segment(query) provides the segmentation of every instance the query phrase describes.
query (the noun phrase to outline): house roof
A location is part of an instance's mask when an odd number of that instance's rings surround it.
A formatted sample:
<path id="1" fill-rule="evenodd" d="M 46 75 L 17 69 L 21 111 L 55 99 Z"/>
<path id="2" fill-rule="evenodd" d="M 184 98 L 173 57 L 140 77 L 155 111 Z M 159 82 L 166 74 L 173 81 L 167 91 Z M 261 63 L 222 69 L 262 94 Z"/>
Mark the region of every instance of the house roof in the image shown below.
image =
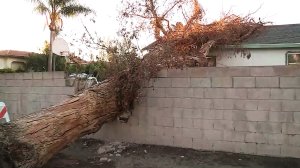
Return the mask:
<path id="1" fill-rule="evenodd" d="M 288 24 L 284 25 L 271 25 L 265 26 L 260 30 L 254 34 L 244 42 L 247 44 L 274 44 L 293 43 L 300 43 L 300 24 Z"/>
<path id="2" fill-rule="evenodd" d="M 263 27 L 242 43 L 242 48 L 300 48 L 300 24 L 287 24 L 285 25 L 268 25 Z"/>
<path id="3" fill-rule="evenodd" d="M 241 48 L 255 49 L 266 48 L 300 48 L 300 24 L 286 24 L 284 25 L 268 25 L 264 26 L 258 30 L 252 35 L 242 43 Z M 143 49 L 143 50 L 147 50 L 156 45 L 157 41 L 155 41 Z M 236 48 L 236 46 L 234 45 L 228 45 L 228 48 Z"/>
<path id="4" fill-rule="evenodd" d="M 12 50 L 0 50 L 0 58 L 1 56 L 4 57 L 2 56 L 7 57 L 27 57 L 31 54 L 33 53 L 31 52 L 24 51 Z"/>

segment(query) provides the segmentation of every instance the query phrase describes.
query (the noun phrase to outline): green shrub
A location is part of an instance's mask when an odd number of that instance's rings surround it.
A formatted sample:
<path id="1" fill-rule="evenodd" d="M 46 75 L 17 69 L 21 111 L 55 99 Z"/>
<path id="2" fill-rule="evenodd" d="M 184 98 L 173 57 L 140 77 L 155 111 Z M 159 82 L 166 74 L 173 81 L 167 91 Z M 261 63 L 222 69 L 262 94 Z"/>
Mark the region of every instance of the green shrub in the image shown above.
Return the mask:
<path id="1" fill-rule="evenodd" d="M 10 68 L 3 68 L 5 69 L 0 69 L 0 73 L 14 73 L 15 71 Z"/>
<path id="2" fill-rule="evenodd" d="M 44 54 L 33 54 L 26 58 L 27 65 L 26 66 L 26 71 L 42 72 L 47 71 L 48 67 L 48 55 Z M 65 58 L 60 56 L 58 56 L 54 54 L 54 55 L 56 58 L 55 65 L 56 71 L 64 71 L 65 69 Z"/>

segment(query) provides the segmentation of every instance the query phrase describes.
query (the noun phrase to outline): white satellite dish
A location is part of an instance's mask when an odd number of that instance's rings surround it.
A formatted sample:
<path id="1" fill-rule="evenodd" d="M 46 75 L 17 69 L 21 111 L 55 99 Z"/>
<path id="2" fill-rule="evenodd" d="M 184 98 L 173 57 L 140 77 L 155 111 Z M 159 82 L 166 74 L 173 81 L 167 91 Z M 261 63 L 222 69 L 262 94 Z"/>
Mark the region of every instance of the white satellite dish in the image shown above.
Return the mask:
<path id="1" fill-rule="evenodd" d="M 54 53 L 61 56 L 68 56 L 69 54 L 69 47 L 67 42 L 62 38 L 56 38 L 53 42 L 52 47 L 53 53 Z"/>

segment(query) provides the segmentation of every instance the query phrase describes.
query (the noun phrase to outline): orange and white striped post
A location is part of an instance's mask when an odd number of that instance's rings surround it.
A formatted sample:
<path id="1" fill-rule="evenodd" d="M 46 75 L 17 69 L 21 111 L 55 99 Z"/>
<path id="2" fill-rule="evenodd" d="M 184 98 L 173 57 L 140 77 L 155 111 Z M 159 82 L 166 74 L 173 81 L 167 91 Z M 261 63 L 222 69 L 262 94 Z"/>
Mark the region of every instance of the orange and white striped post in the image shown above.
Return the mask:
<path id="1" fill-rule="evenodd" d="M 7 108 L 4 102 L 0 102 L 0 119 L 3 119 L 4 118 L 6 122 L 10 122 L 9 114 L 8 113 Z"/>

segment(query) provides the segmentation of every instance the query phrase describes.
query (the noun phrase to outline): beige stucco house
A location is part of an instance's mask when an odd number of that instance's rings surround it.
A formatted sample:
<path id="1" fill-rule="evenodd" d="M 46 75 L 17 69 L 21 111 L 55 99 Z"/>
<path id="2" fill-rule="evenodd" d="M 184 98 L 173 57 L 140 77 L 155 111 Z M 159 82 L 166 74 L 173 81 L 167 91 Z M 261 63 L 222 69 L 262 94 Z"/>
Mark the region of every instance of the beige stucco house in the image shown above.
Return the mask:
<path id="1" fill-rule="evenodd" d="M 26 64 L 26 62 L 25 58 L 29 56 L 32 53 L 30 52 L 23 51 L 11 50 L 0 50 L 0 69 L 9 68 L 13 70 L 24 69 Z"/>

